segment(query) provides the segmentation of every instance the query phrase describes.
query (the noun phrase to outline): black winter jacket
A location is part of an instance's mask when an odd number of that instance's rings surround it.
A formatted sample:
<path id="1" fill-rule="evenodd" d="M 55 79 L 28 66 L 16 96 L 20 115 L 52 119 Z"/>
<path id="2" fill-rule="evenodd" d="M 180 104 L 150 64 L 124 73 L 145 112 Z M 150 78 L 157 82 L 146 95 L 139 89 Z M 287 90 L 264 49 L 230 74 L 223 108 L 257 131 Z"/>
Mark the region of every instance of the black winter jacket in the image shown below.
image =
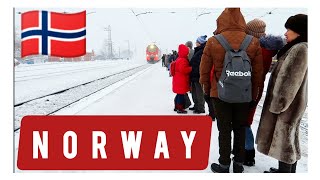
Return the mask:
<path id="1" fill-rule="evenodd" d="M 190 62 L 190 66 L 192 66 L 192 70 L 190 74 L 190 78 L 191 82 L 199 82 L 200 74 L 199 72 L 201 59 L 206 43 L 205 43 L 195 48 L 194 54 L 191 59 Z"/>

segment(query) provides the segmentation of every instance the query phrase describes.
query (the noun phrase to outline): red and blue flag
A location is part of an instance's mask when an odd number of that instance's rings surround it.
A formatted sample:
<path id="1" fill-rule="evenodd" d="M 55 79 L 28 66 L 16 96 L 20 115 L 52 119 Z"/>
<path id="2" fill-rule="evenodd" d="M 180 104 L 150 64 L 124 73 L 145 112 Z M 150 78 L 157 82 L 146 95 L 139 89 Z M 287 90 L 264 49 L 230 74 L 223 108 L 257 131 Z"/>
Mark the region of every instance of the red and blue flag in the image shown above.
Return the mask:
<path id="1" fill-rule="evenodd" d="M 70 14 L 44 11 L 30 11 L 28 12 L 22 13 L 21 28 L 21 56 L 22 58 L 29 55 L 36 55 L 40 54 L 61 57 L 78 57 L 86 54 L 86 11 L 75 13 Z"/>

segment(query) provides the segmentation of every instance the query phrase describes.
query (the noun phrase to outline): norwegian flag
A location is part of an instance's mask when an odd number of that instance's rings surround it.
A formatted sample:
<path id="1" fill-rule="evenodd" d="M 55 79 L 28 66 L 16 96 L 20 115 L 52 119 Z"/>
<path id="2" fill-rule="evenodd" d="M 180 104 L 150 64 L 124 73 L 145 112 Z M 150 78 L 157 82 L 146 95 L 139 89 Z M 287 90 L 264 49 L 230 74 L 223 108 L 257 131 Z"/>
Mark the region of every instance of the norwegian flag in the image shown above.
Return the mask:
<path id="1" fill-rule="evenodd" d="M 70 14 L 52 12 L 44 11 L 30 11 L 22 14 L 21 28 L 21 38 L 22 42 L 21 47 L 21 56 L 22 58 L 29 55 L 34 55 L 38 54 L 54 56 L 61 57 L 78 57 L 86 54 L 86 11 Z"/>

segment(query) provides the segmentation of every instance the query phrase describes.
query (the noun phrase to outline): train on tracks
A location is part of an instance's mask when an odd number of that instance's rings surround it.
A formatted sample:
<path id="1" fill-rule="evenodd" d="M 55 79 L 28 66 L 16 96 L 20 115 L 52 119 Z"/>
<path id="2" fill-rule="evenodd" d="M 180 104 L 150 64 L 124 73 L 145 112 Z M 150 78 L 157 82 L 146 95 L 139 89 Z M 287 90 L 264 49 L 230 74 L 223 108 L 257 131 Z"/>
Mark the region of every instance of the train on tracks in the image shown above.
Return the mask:
<path id="1" fill-rule="evenodd" d="M 158 46 L 153 43 L 151 44 L 149 44 L 146 49 L 146 58 L 147 62 L 153 64 L 159 62 L 161 58 L 161 52 Z"/>

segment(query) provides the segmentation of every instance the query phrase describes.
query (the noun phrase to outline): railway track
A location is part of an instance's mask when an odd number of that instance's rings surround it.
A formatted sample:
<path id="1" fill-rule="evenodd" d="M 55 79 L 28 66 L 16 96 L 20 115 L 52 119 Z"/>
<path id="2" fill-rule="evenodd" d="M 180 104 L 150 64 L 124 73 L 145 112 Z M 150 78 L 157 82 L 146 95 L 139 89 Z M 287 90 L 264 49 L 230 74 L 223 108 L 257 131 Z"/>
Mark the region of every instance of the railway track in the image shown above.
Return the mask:
<path id="1" fill-rule="evenodd" d="M 41 73 L 29 75 L 21 75 L 23 76 L 17 75 L 15 77 L 15 82 L 20 82 L 32 80 L 45 78 L 60 75 L 65 75 L 70 74 L 87 71 L 90 70 L 96 70 L 103 69 L 107 67 L 109 68 L 113 66 L 109 64 L 107 65 L 100 66 L 102 65 L 97 66 L 93 66 L 85 68 L 67 69 L 71 67 L 64 68 L 62 69 L 61 67 L 57 68 L 50 68 L 52 69 L 56 69 L 60 71 L 51 72 L 47 73 Z M 43 69 L 38 69 L 39 71 L 43 71 Z M 48 70 L 47 68 L 46 70 Z"/>
<path id="2" fill-rule="evenodd" d="M 151 65 L 147 64 L 133 68 L 101 78 L 88 82 L 72 87 L 38 97 L 14 105 L 15 111 L 15 123 L 14 132 L 17 132 L 20 128 L 20 122 L 23 117 L 27 115 L 51 115 L 58 111 L 71 105 L 91 95 L 100 91 L 105 88 L 126 78 L 151 66 Z"/>

